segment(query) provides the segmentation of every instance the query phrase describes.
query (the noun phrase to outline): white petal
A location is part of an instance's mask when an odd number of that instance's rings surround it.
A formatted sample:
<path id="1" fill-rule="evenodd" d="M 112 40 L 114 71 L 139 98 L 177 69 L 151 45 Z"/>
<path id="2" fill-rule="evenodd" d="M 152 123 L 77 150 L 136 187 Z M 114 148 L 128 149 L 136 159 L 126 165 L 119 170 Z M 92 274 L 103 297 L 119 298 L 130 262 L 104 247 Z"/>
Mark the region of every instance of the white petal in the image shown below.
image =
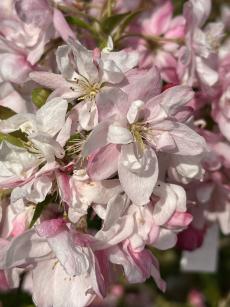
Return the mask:
<path id="1" fill-rule="evenodd" d="M 119 159 L 118 170 L 119 177 L 122 187 L 134 204 L 139 205 L 144 205 L 148 203 L 149 199 L 157 180 L 158 176 L 158 165 L 157 158 L 154 151 L 150 149 L 145 149 L 143 155 L 138 157 L 138 156 L 135 152 L 134 144 L 129 144 L 124 146 L 123 144 L 121 154 Z"/>
<path id="2" fill-rule="evenodd" d="M 108 131 L 107 139 L 108 143 L 117 144 L 127 144 L 133 142 L 133 137 L 131 133 L 126 127 L 122 127 L 119 123 L 115 123 L 111 125 L 110 124 Z"/>

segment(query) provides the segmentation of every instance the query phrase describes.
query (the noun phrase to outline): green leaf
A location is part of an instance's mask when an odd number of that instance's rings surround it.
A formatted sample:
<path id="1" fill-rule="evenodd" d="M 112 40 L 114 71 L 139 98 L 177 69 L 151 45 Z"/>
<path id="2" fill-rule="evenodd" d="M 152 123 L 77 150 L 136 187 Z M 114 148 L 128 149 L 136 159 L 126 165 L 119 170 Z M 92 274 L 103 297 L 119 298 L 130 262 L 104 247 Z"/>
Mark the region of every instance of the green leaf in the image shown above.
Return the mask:
<path id="1" fill-rule="evenodd" d="M 32 100 L 35 105 L 39 108 L 43 106 L 46 102 L 47 99 L 51 92 L 52 91 L 47 89 L 41 88 L 35 88 L 32 92 Z"/>
<path id="2" fill-rule="evenodd" d="M 9 134 L 4 134 L 0 132 L 0 143 L 4 141 L 8 141 L 7 142 L 19 147 L 23 147 L 23 142 L 20 138 L 13 136 L 15 135 Z"/>
<path id="3" fill-rule="evenodd" d="M 7 119 L 16 114 L 14 111 L 9 108 L 2 106 L 0 106 L 0 119 L 4 120 Z"/>
<path id="4" fill-rule="evenodd" d="M 43 211 L 48 205 L 50 203 L 53 201 L 53 195 L 48 195 L 44 201 L 37 204 L 35 209 L 34 214 L 30 223 L 29 228 L 32 228 L 41 215 Z"/>
<path id="5" fill-rule="evenodd" d="M 67 16 L 69 17 L 66 17 L 66 19 L 69 24 L 77 26 L 90 32 L 94 34 L 96 34 L 95 30 L 93 28 L 90 24 L 79 18 L 71 16 Z"/>
<path id="6" fill-rule="evenodd" d="M 104 19 L 101 24 L 101 27 L 104 32 L 104 33 L 109 34 L 126 18 L 130 13 L 131 12 L 126 13 L 113 15 Z"/>
<path id="7" fill-rule="evenodd" d="M 101 25 L 102 29 L 106 34 L 111 34 L 113 30 L 114 31 L 116 27 L 119 27 L 119 32 L 124 31 L 125 29 L 129 24 L 138 14 L 142 12 L 143 11 L 139 10 L 134 12 L 129 12 L 121 14 L 113 15 L 103 20 Z"/>
<path id="8" fill-rule="evenodd" d="M 121 33 L 125 30 L 125 29 L 133 20 L 134 19 L 142 12 L 144 11 L 141 10 L 136 11 L 132 12 L 125 17 L 121 25 L 120 29 L 119 29 Z"/>

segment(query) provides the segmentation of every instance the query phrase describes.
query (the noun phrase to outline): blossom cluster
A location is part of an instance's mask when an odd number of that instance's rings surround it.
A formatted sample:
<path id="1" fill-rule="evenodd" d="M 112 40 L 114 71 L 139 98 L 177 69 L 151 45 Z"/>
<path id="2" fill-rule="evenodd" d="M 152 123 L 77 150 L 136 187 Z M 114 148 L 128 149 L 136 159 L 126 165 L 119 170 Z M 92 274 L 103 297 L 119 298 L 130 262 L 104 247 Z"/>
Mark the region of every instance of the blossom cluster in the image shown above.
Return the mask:
<path id="1" fill-rule="evenodd" d="M 23 287 L 32 294 L 34 302 L 39 307 L 87 306 L 96 299 L 106 297 L 110 287 L 122 277 L 129 283 L 141 283 L 152 277 L 160 290 L 166 291 L 166 281 L 161 277 L 159 263 L 153 252 L 177 247 L 190 252 L 182 262 L 188 267 L 197 266 L 190 257 L 197 248 L 207 254 L 209 250 L 205 244 L 206 237 L 212 235 L 209 248 L 218 246 L 218 228 L 226 236 L 230 232 L 230 41 L 225 33 L 229 30 L 230 7 L 224 6 L 218 20 L 210 21 L 211 0 L 187 0 L 180 15 L 174 16 L 172 0 L 83 1 L 67 0 L 0 0 L 0 220 L 0 290 L 6 290 L 19 287 L 21 274 L 25 275 Z"/>

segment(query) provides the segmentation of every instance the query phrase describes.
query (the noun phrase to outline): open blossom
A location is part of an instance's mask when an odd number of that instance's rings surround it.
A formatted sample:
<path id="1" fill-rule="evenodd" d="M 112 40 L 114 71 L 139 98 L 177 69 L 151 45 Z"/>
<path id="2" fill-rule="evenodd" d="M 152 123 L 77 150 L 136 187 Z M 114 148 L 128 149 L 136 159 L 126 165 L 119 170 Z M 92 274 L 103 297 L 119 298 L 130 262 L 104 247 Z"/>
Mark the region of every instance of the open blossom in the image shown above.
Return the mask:
<path id="1" fill-rule="evenodd" d="M 30 293 L 37 307 L 84 307 L 102 301 L 117 282 L 137 284 L 152 278 L 157 288 L 163 292 L 167 291 L 167 280 L 158 255 L 174 247 L 184 250 L 181 263 L 198 271 L 202 269 L 203 260 L 210 252 L 209 264 L 216 261 L 219 227 L 224 237 L 230 233 L 230 124 L 230 85 L 229 70 L 230 64 L 229 39 L 223 35 L 228 27 L 228 9 L 223 6 L 221 16 L 210 22 L 211 0 L 189 0 L 185 2 L 183 11 L 174 16 L 175 7 L 172 0 L 128 1 L 18 0 L 2 0 L 0 4 L 0 232 L 0 292 L 21 287 Z M 122 296 L 123 290 L 119 289 L 118 297 Z"/>
<path id="2" fill-rule="evenodd" d="M 15 5 L 14 1 L 7 1 L 3 0 L 1 3 L 1 33 L 0 37 L 1 45 L 0 59 L 1 63 L 0 75 L 3 80 L 19 83 L 25 82 L 28 78 L 29 73 L 44 51 L 45 45 L 51 37 L 51 33 L 47 31 L 47 25 L 43 24 L 42 26 L 24 23 L 18 16 L 14 5 Z"/>
<path id="3" fill-rule="evenodd" d="M 178 68 L 178 72 L 183 82 L 184 82 L 190 85 L 195 85 L 200 82 L 205 88 L 216 85 L 219 79 L 218 72 L 218 48 L 223 37 L 224 24 L 220 22 L 215 22 L 207 24 L 204 29 L 202 29 L 209 15 L 211 8 L 211 0 L 206 0 L 199 2 L 191 0 L 186 3 L 184 7 L 184 14 L 186 21 L 186 46 L 183 46 L 180 51 L 180 56 Z"/>
<path id="4" fill-rule="evenodd" d="M 158 3 L 153 9 L 143 13 L 139 18 L 133 27 L 137 32 L 146 37 L 146 41 L 142 38 L 139 39 L 138 47 L 141 56 L 139 65 L 142 67 L 147 67 L 155 64 L 160 70 L 162 78 L 168 82 L 178 83 L 177 68 L 177 55 L 180 44 L 184 37 L 185 19 L 181 16 L 173 17 L 173 5 L 171 0 L 167 0 Z M 134 42 L 134 49 L 136 45 Z"/>
<path id="5" fill-rule="evenodd" d="M 61 73 L 61 75 L 46 72 L 35 72 L 30 74 L 30 77 L 35 81 L 47 87 L 54 89 L 56 93 L 52 95 L 61 96 L 70 99 L 78 99 L 81 101 L 76 107 L 78 111 L 80 125 L 83 129 L 90 130 L 96 125 L 98 121 L 97 98 L 106 87 L 114 87 L 114 85 L 121 83 L 125 78 L 125 73 L 135 66 L 137 63 L 137 57 L 136 53 L 129 54 L 125 51 L 115 52 L 101 51 L 98 49 L 88 50 L 78 42 L 69 41 L 69 45 L 59 47 L 57 50 L 56 57 L 58 67 Z"/>
<path id="6" fill-rule="evenodd" d="M 70 37 L 74 37 L 73 33 L 66 22 L 64 18 L 58 10 L 53 11 L 46 0 L 39 1 L 35 0 L 25 1 L 9 0 L 3 0 L 1 3 L 1 31 L 0 40 L 1 44 L 0 59 L 1 66 L 0 73 L 1 78 L 5 81 L 9 81 L 20 84 L 28 80 L 28 74 L 35 69 L 37 63 L 44 52 L 45 46 L 51 39 L 55 37 L 55 27 L 63 38 L 67 40 Z"/>
<path id="7" fill-rule="evenodd" d="M 123 101 L 115 101 L 114 103 L 118 111 L 118 115 L 101 122 L 90 134 L 83 149 L 85 155 L 93 154 L 93 158 L 89 160 L 88 167 L 88 171 L 90 176 L 99 180 L 103 179 L 103 175 L 110 176 L 117 170 L 123 188 L 134 203 L 142 205 L 148 202 L 149 198 L 158 178 L 158 171 L 159 169 L 156 152 L 168 152 L 173 155 L 192 156 L 201 154 L 205 148 L 204 140 L 197 134 L 187 126 L 182 123 L 177 122 L 173 117 L 192 97 L 192 92 L 189 88 L 181 86 L 171 88 L 159 95 L 145 102 L 141 100 L 137 100 L 130 102 L 126 95 Z M 103 146 L 111 146 L 110 155 L 107 160 L 102 158 L 104 162 L 102 166 L 98 157 L 107 155 L 107 151 L 103 151 Z M 96 139 L 100 139 L 100 142 L 94 143 Z M 194 144 L 191 150 L 190 144 Z M 137 99 L 143 97 L 136 96 Z"/>

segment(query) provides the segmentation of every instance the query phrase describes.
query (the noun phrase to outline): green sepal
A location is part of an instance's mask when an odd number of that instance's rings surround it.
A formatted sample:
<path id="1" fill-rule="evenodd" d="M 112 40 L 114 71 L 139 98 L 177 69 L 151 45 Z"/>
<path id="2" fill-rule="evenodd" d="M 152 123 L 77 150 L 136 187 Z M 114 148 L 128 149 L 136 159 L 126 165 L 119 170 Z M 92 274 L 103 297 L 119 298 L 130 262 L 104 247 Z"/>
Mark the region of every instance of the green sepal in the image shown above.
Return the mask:
<path id="1" fill-rule="evenodd" d="M 86 30 L 90 32 L 95 35 L 97 34 L 93 27 L 88 23 L 86 22 L 82 19 L 75 17 L 71 16 L 67 16 L 66 18 L 67 22 L 71 25 L 73 25 Z"/>
<path id="2" fill-rule="evenodd" d="M 142 12 L 143 11 L 139 10 L 138 11 L 123 13 L 124 14 L 119 14 L 113 15 L 109 17 L 104 19 L 101 24 L 101 27 L 104 33 L 108 35 L 112 33 L 117 28 L 118 32 L 121 33 L 125 30 L 125 29 L 130 23 L 138 14 Z"/>
<path id="3" fill-rule="evenodd" d="M 37 204 L 36 205 L 34 213 L 32 219 L 30 223 L 29 228 L 32 228 L 41 215 L 44 209 L 54 200 L 54 196 L 52 195 L 48 195 L 45 199 L 45 200 Z"/>
<path id="4" fill-rule="evenodd" d="M 7 119 L 11 117 L 16 114 L 14 111 L 9 108 L 2 106 L 0 106 L 0 119 L 3 120 Z"/>
<path id="5" fill-rule="evenodd" d="M 104 19 L 101 24 L 101 27 L 104 33 L 109 35 L 117 26 L 119 26 L 130 13 L 131 12 L 126 13 L 113 15 L 109 17 L 105 18 Z"/>
<path id="6" fill-rule="evenodd" d="M 5 134 L 0 132 L 0 143 L 4 141 L 8 142 L 9 143 L 18 147 L 24 147 L 23 141 L 18 137 L 14 136 L 13 133 L 9 134 Z"/>

